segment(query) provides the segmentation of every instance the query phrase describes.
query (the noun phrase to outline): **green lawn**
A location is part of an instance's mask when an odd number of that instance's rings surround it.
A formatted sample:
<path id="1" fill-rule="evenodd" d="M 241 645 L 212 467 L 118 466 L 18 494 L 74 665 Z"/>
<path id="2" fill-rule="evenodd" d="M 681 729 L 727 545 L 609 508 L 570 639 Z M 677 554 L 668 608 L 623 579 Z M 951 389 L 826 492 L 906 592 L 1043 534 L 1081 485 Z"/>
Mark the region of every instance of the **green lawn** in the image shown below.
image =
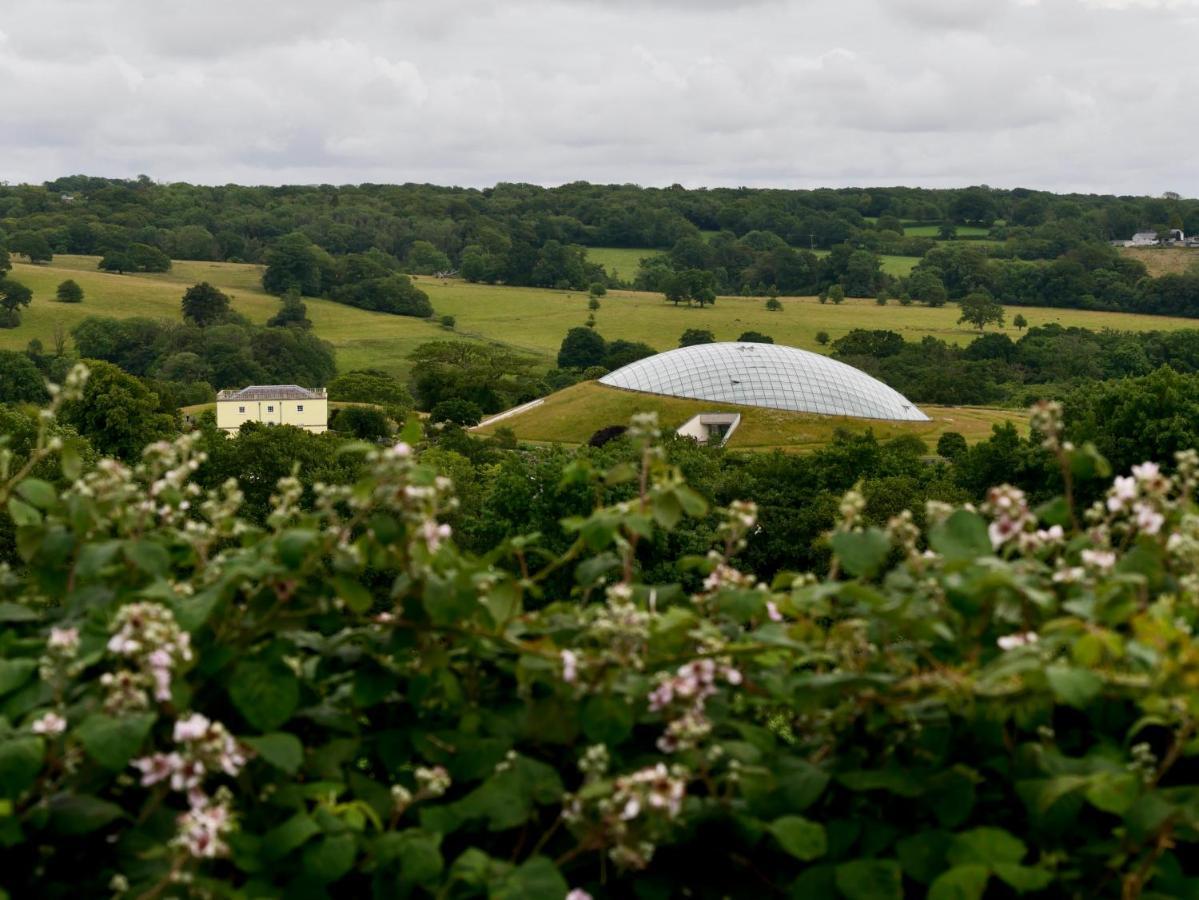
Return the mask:
<path id="1" fill-rule="evenodd" d="M 599 263 L 613 276 L 632 283 L 637 273 L 642 258 L 659 255 L 664 251 L 648 248 L 616 248 L 590 247 L 586 251 L 588 260 Z"/>
<path id="2" fill-rule="evenodd" d="M 336 345 L 340 370 L 369 367 L 406 375 L 411 349 L 426 341 L 450 338 L 500 343 L 536 355 L 546 367 L 551 366 L 567 329 L 584 324 L 589 312 L 586 292 L 480 285 L 422 277 L 416 282 L 427 292 L 437 313 L 456 316 L 456 329 L 452 333 L 432 321 L 365 311 L 324 300 L 305 298 L 316 334 Z M 955 344 L 969 343 L 978 333 L 956 324 L 958 309 L 952 305 L 937 309 L 916 305 L 904 307 L 893 301 L 881 308 L 871 299 L 850 299 L 840 305 L 818 303 L 815 298 L 782 297 L 783 311 L 767 312 L 763 298 L 720 297 L 714 306 L 703 309 L 672 306 L 658 294 L 611 290 L 596 313 L 598 331 L 606 338 L 642 341 L 661 351 L 673 348 L 686 328 L 711 329 L 719 340 L 733 340 L 749 329 L 764 332 L 777 342 L 816 351 L 828 351 L 816 342 L 817 332 L 826 331 L 833 340 L 855 328 L 891 328 L 913 342 L 929 334 Z M 34 300 L 17 329 L 0 329 L 0 349 L 23 349 L 35 336 L 50 348 L 56 321 L 69 328 L 87 315 L 163 317 L 178 320 L 184 286 L 200 275 L 234 295 L 234 307 L 255 322 L 263 322 L 278 309 L 278 300 L 254 287 L 257 268 L 238 264 L 182 263 L 165 275 L 118 276 L 94 271 L 95 258 L 57 257 L 49 267 L 15 263 L 13 275 L 34 289 Z M 1019 311 L 1032 326 L 1055 322 L 1098 330 L 1170 330 L 1199 327 L 1195 319 L 1031 307 L 1008 309 L 1009 320 Z M 82 304 L 60 304 L 53 300 L 56 285 L 70 276 L 80 283 L 86 295 Z M 1019 332 L 1009 327 L 1006 331 L 1015 339 Z"/>
<path id="3" fill-rule="evenodd" d="M 905 224 L 904 233 L 908 236 L 914 236 L 937 237 L 939 231 L 942 226 L 939 222 L 930 224 Z M 985 237 L 989 232 L 989 228 L 978 226 L 972 226 L 958 225 L 956 229 L 957 236 L 970 236 Z"/>
<path id="4" fill-rule="evenodd" d="M 950 430 L 962 433 L 971 444 L 990 436 L 992 426 L 1009 420 L 1025 431 L 1027 416 L 1023 411 L 976 408 L 921 407 L 933 420 L 929 422 L 900 422 L 821 416 L 637 393 L 609 387 L 595 382 L 585 382 L 551 395 L 538 406 L 480 429 L 484 433 L 492 433 L 498 428 L 511 428 L 519 439 L 533 442 L 580 444 L 604 426 L 625 424 L 638 412 L 657 412 L 661 426 L 673 431 L 697 413 L 740 412 L 743 420 L 727 445 L 731 449 L 809 451 L 828 444 L 837 429 L 872 430 L 877 437 L 884 440 L 903 435 L 917 435 L 933 449 L 940 435 Z"/>

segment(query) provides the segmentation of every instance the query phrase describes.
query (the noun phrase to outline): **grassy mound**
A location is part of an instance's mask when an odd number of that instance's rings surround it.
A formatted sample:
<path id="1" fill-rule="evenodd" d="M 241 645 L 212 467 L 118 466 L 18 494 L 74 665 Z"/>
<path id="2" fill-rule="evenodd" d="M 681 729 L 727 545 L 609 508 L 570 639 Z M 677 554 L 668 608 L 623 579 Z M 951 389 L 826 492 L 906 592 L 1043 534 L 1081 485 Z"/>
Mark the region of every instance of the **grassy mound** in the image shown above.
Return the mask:
<path id="1" fill-rule="evenodd" d="M 1021 411 L 983 408 L 921 406 L 932 420 L 928 422 L 900 422 L 814 415 L 633 392 L 588 381 L 555 393 L 536 406 L 478 429 L 484 435 L 503 427 L 511 429 L 519 439 L 532 442 L 581 444 L 602 427 L 626 424 L 637 412 L 656 412 L 663 428 L 674 430 L 698 413 L 739 412 L 743 419 L 727 445 L 731 449 L 800 451 L 817 449 L 827 444 L 839 429 L 858 431 L 871 430 L 882 441 L 902 435 L 916 435 L 934 448 L 939 435 L 952 431 L 962 433 L 971 444 L 990 436 L 992 425 L 1009 421 L 1025 431 L 1026 414 Z"/>

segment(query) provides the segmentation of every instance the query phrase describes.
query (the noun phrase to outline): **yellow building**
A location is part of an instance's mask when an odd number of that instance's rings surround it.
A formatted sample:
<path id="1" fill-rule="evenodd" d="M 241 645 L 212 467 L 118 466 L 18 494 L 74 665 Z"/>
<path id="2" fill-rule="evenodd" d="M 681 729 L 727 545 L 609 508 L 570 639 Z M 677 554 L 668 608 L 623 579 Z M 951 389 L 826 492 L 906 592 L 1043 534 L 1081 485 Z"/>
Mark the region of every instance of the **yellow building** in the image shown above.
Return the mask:
<path id="1" fill-rule="evenodd" d="M 229 434 L 236 433 L 244 422 L 293 425 L 314 433 L 322 433 L 327 430 L 328 414 L 328 402 L 326 388 L 308 389 L 294 385 L 254 385 L 238 390 L 223 390 L 217 393 L 216 414 L 217 426 Z"/>

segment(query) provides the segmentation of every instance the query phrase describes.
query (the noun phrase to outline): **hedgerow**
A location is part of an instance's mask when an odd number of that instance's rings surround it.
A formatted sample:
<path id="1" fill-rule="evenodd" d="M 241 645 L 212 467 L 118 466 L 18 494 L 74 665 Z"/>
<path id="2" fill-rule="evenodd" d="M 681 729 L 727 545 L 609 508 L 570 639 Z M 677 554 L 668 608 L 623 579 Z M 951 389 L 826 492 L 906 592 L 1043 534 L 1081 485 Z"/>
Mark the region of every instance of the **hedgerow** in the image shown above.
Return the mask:
<path id="1" fill-rule="evenodd" d="M 598 472 L 582 461 L 571 476 L 599 485 L 631 484 L 633 498 L 565 523 L 577 540 L 562 557 L 542 551 L 537 534 L 510 538 L 481 559 L 459 553 L 443 515 L 453 507 L 452 484 L 420 461 L 415 434 L 389 448 L 354 445 L 368 473 L 352 486 L 314 485 L 315 506 L 302 509 L 297 478 L 279 481 L 265 527 L 240 519 L 237 482 L 204 492 L 190 478 L 201 461 L 192 436 L 150 446 L 135 467 L 106 459 L 89 468 L 51 428 L 57 407 L 80 392 L 86 372 L 76 371 L 45 412 L 37 448 L 21 460 L 0 448 L 0 496 L 15 524 L 20 567 L 0 570 L 0 882 L 11 896 L 246 897 L 404 896 L 526 898 L 729 896 L 978 898 L 1022 893 L 1082 897 L 1192 896 L 1199 884 L 1191 848 L 1199 835 L 1199 647 L 1193 635 L 1199 582 L 1198 455 L 1181 453 L 1168 474 L 1149 462 L 1116 479 L 1092 508 L 1075 507 L 1076 482 L 1109 474 L 1095 451 L 1062 443 L 1057 408 L 1038 408 L 1033 425 L 1061 466 L 1067 496 L 1032 510 L 1018 489 L 998 486 L 979 509 L 931 505 L 925 534 L 904 513 L 882 528 L 863 525 L 861 496 L 844 497 L 828 576 L 786 575 L 765 586 L 735 563 L 757 516 L 749 503 L 724 509 L 718 547 L 678 565 L 703 581 L 697 592 L 639 580 L 638 545 L 707 509 L 657 450 L 652 420 L 632 424 L 641 463 Z M 61 492 L 29 473 L 55 459 L 72 486 Z M 575 591 L 547 597 L 548 575 L 571 570 Z"/>

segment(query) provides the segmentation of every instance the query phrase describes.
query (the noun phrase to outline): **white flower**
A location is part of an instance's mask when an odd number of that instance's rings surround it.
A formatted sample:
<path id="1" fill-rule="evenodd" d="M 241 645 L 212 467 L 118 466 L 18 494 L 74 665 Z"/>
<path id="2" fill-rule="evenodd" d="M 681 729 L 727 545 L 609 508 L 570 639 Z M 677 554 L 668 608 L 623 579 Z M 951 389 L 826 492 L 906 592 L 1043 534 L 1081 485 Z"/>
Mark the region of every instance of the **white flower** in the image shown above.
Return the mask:
<path id="1" fill-rule="evenodd" d="M 773 622 L 779 622 L 783 621 L 783 617 L 776 604 L 772 601 L 767 601 L 766 606 L 768 618 Z"/>
<path id="2" fill-rule="evenodd" d="M 563 669 L 563 679 L 567 684 L 574 683 L 577 679 L 577 671 L 578 661 L 577 654 L 570 650 L 564 650 L 560 653 Z"/>
<path id="3" fill-rule="evenodd" d="M 1139 503 L 1135 509 L 1137 527 L 1144 533 L 1152 535 L 1157 534 L 1164 523 L 1164 516 L 1147 503 Z"/>
<path id="4" fill-rule="evenodd" d="M 173 735 L 176 742 L 182 742 L 195 741 L 203 738 L 208 731 L 211 724 L 210 720 L 197 712 L 176 722 Z"/>
<path id="5" fill-rule="evenodd" d="M 47 644 L 49 648 L 61 650 L 66 654 L 71 655 L 76 651 L 79 645 L 79 633 L 77 628 L 62 628 L 52 627 L 50 633 Z"/>
<path id="6" fill-rule="evenodd" d="M 171 786 L 174 791 L 190 791 L 200 786 L 206 773 L 205 767 L 201 761 L 195 759 L 181 760 L 171 775 Z"/>
<path id="7" fill-rule="evenodd" d="M 593 900 L 592 895 L 582 889 L 576 888 L 569 891 L 564 900 Z"/>
<path id="8" fill-rule="evenodd" d="M 1086 549 L 1081 552 L 1081 558 L 1084 563 L 1101 571 L 1107 571 L 1113 568 L 1116 562 L 1116 553 L 1109 551 Z"/>
<path id="9" fill-rule="evenodd" d="M 61 734 L 66 730 L 67 724 L 66 719 L 51 711 L 46 713 L 31 724 L 31 731 L 36 734 L 51 736 L 55 736 Z"/>
<path id="10" fill-rule="evenodd" d="M 452 531 L 451 526 L 444 524 L 440 524 L 430 519 L 422 523 L 420 530 L 422 536 L 430 552 L 436 552 L 443 541 L 450 538 Z"/>
<path id="11" fill-rule="evenodd" d="M 1010 540 L 1021 530 L 1022 522 L 1004 516 L 992 522 L 988 527 L 988 532 L 993 548 L 998 549 Z"/>
<path id="12" fill-rule="evenodd" d="M 639 799 L 635 797 L 629 798 L 621 812 L 620 819 L 627 821 L 633 819 L 640 813 L 641 807 Z"/>
<path id="13" fill-rule="evenodd" d="M 1160 476 L 1160 470 L 1158 465 L 1150 461 L 1132 467 L 1133 476 L 1138 480 L 1145 481 L 1150 481 L 1154 480 Z"/>
<path id="14" fill-rule="evenodd" d="M 1000 648 L 1006 651 L 1036 643 L 1039 639 L 1038 635 L 1033 632 L 1027 632 L 1008 635 L 998 638 L 997 643 Z"/>
<path id="15" fill-rule="evenodd" d="M 166 754 L 158 753 L 132 761 L 131 765 L 142 772 L 141 785 L 144 787 L 153 785 L 170 777 L 183 765 L 183 761 L 179 754 L 175 753 Z"/>
<path id="16" fill-rule="evenodd" d="M 1128 476 L 1119 476 L 1114 479 L 1107 501 L 1107 506 L 1110 512 L 1117 512 L 1129 505 L 1138 496 L 1139 490 L 1136 478 Z"/>

